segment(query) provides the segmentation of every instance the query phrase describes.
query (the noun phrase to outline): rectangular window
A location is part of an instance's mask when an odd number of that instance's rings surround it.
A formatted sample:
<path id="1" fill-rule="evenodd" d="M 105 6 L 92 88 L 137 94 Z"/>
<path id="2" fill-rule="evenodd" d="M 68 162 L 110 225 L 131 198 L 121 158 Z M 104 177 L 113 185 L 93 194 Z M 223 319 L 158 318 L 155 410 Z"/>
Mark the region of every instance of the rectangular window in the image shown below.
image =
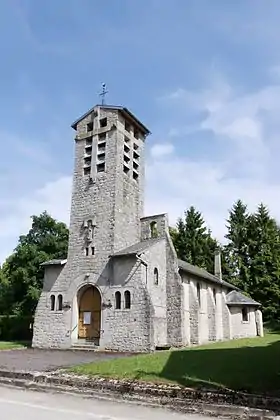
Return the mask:
<path id="1" fill-rule="evenodd" d="M 131 130 L 131 126 L 126 120 L 125 123 L 125 130 L 128 132 L 132 131 Z"/>
<path id="2" fill-rule="evenodd" d="M 91 247 L 91 255 L 94 255 L 95 253 L 95 248 L 93 247 Z"/>
<path id="3" fill-rule="evenodd" d="M 128 164 L 130 162 L 130 158 L 126 155 L 124 155 L 124 162 Z"/>
<path id="4" fill-rule="evenodd" d="M 100 152 L 102 153 L 98 152 L 98 160 L 101 161 L 105 161 L 105 152 Z"/>
<path id="5" fill-rule="evenodd" d="M 133 171 L 133 179 L 136 181 L 138 181 L 139 176 L 137 172 Z"/>
<path id="6" fill-rule="evenodd" d="M 98 143 L 98 152 L 105 152 L 106 144 L 105 142 L 101 142 L 103 143 Z"/>
<path id="7" fill-rule="evenodd" d="M 93 122 L 89 122 L 87 125 L 87 132 L 93 131 Z"/>
<path id="8" fill-rule="evenodd" d="M 103 128 L 107 126 L 107 118 L 106 117 L 101 119 L 100 120 L 100 128 Z"/>
<path id="9" fill-rule="evenodd" d="M 97 172 L 104 172 L 105 170 L 105 162 L 104 162 L 97 164 Z"/>
<path id="10" fill-rule="evenodd" d="M 139 160 L 140 155 L 139 154 L 138 152 L 134 151 L 133 153 L 133 157 L 135 160 Z"/>
<path id="11" fill-rule="evenodd" d="M 85 167 L 83 171 L 85 176 L 90 175 L 91 169 L 90 167 L 86 167 L 86 169 Z"/>
<path id="12" fill-rule="evenodd" d="M 105 142 L 106 140 L 106 133 L 102 133 L 98 135 L 98 141 L 101 142 Z"/>
<path id="13" fill-rule="evenodd" d="M 124 144 L 124 150 L 127 154 L 128 153 L 130 152 L 130 148 L 126 145 L 128 144 Z"/>
<path id="14" fill-rule="evenodd" d="M 92 146 L 86 146 L 85 149 L 85 153 L 88 155 L 92 154 Z"/>
<path id="15" fill-rule="evenodd" d="M 85 166 L 89 166 L 91 163 L 91 156 L 86 157 L 84 158 L 84 162 Z"/>
<path id="16" fill-rule="evenodd" d="M 129 167 L 125 165 L 123 165 L 123 169 L 124 173 L 128 174 L 129 172 Z"/>
<path id="17" fill-rule="evenodd" d="M 89 254 L 89 249 L 87 246 L 85 249 L 85 255 L 88 256 Z"/>
<path id="18" fill-rule="evenodd" d="M 133 162 L 133 170 L 134 168 L 137 172 L 139 168 L 139 166 L 137 162 Z"/>
<path id="19" fill-rule="evenodd" d="M 85 146 L 87 147 L 88 146 L 92 146 L 92 140 L 93 140 L 92 136 L 87 138 L 86 139 Z"/>
<path id="20" fill-rule="evenodd" d="M 124 138 L 125 143 L 129 144 L 130 143 L 130 139 L 126 136 Z"/>
<path id="21" fill-rule="evenodd" d="M 242 311 L 242 320 L 243 322 L 247 322 L 249 321 L 249 317 L 248 310 L 247 308 L 243 308 Z"/>

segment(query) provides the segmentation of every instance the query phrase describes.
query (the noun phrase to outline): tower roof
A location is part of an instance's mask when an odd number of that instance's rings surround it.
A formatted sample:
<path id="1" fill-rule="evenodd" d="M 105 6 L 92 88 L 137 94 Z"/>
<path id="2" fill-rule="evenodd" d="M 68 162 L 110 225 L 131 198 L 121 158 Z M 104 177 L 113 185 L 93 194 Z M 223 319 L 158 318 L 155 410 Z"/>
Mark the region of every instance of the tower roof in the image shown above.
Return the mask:
<path id="1" fill-rule="evenodd" d="M 103 109 L 119 111 L 124 117 L 134 122 L 138 127 L 145 135 L 149 135 L 150 133 L 149 129 L 136 118 L 127 108 L 122 106 L 106 105 L 96 105 L 89 110 L 74 122 L 71 126 L 72 128 L 76 130 L 77 128 L 77 124 L 85 118 L 91 113 L 95 110 L 96 107 L 99 107 Z"/>

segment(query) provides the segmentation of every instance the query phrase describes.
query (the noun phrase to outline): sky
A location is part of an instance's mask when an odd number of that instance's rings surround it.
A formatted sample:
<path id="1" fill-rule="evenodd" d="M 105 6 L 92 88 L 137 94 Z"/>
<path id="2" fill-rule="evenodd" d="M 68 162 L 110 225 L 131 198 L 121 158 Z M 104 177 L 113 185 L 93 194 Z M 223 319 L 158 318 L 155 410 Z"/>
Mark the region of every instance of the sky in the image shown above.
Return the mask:
<path id="1" fill-rule="evenodd" d="M 237 199 L 241 198 L 252 212 L 261 201 L 268 206 L 273 216 L 280 220 L 280 135 L 280 28 L 279 24 L 280 0 L 123 0 L 102 2 L 95 0 L 0 0 L 0 107 L 0 264 L 16 247 L 19 235 L 27 233 L 31 223 L 31 216 L 46 210 L 55 218 L 69 223 L 69 216 L 74 144 L 71 123 L 98 102 L 102 83 L 106 83 L 109 91 L 107 103 L 127 106 L 153 133 L 147 138 L 145 215 L 168 212 L 171 225 L 192 205 L 201 211 L 214 236 L 223 241 L 226 220 L 229 210 Z"/>

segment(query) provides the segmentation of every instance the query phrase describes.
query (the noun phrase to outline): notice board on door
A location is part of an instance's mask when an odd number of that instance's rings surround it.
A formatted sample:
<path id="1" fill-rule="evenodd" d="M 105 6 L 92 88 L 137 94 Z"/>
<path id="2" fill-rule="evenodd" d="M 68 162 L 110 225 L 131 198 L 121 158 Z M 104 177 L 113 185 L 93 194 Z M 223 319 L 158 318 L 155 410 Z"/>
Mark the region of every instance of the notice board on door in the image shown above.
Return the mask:
<path id="1" fill-rule="evenodd" d="M 83 324 L 86 325 L 90 325 L 91 323 L 91 312 L 84 312 L 83 315 Z"/>

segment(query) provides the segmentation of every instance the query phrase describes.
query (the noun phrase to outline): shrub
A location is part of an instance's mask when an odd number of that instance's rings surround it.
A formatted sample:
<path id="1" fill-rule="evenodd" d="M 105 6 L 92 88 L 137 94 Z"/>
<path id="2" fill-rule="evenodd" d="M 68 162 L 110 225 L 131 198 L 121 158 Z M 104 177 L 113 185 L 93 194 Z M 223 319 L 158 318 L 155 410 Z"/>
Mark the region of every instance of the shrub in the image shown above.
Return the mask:
<path id="1" fill-rule="evenodd" d="M 21 317 L 17 315 L 2 315 L 0 318 L 0 340 L 7 341 L 32 341 L 32 335 L 33 331 L 32 330 L 33 318 L 30 316 L 23 316 Z"/>

